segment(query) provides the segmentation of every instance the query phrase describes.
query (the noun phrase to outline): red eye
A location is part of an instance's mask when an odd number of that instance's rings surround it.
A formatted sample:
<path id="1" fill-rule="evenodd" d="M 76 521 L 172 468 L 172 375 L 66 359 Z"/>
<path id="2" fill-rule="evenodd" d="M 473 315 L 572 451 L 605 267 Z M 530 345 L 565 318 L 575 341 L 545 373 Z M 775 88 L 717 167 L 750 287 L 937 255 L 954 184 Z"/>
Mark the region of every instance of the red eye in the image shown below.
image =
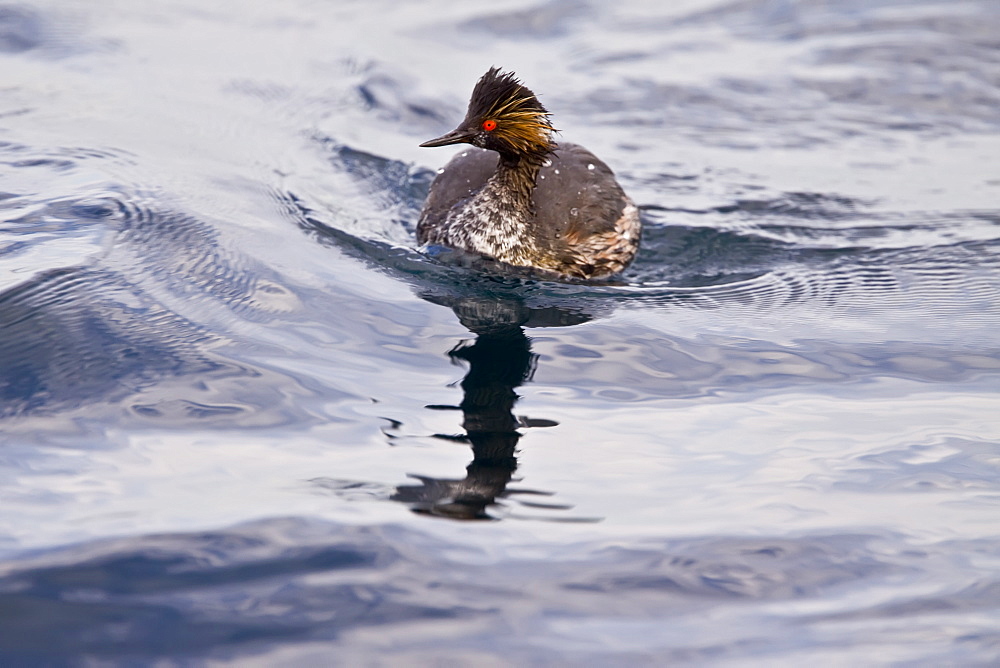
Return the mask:
<path id="1" fill-rule="evenodd" d="M 482 128 L 486 131 L 492 131 L 498 126 L 495 120 L 490 119 L 486 120 L 482 123 Z"/>

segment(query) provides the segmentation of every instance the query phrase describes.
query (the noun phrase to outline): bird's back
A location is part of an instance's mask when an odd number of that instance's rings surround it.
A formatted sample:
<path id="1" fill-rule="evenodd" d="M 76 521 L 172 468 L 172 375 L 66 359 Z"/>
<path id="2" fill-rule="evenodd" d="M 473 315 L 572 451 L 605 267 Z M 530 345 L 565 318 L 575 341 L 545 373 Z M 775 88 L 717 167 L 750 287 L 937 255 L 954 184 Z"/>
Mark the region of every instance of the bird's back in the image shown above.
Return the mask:
<path id="1" fill-rule="evenodd" d="M 533 195 L 534 215 L 530 229 L 534 245 L 547 259 L 545 268 L 564 274 L 583 277 L 600 276 L 620 271 L 631 261 L 639 242 L 639 220 L 637 210 L 618 184 L 610 168 L 587 149 L 571 143 L 560 143 L 539 171 Z M 470 147 L 455 156 L 435 179 L 418 223 L 418 241 L 424 244 L 435 227 L 443 225 L 451 208 L 460 206 L 480 189 L 496 169 L 499 157 L 496 152 Z"/>

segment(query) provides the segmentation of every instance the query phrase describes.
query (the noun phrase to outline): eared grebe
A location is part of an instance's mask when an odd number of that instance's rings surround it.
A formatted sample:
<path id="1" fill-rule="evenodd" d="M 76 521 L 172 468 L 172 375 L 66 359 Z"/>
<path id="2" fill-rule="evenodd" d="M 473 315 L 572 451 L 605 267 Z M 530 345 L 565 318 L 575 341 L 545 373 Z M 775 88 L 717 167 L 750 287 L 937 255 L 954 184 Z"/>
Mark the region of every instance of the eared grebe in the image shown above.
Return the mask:
<path id="1" fill-rule="evenodd" d="M 585 148 L 571 143 L 554 143 L 547 110 L 514 75 L 491 68 L 475 85 L 466 116 L 456 130 L 420 145 L 427 148 L 467 142 L 475 147 L 456 155 L 434 179 L 417 226 L 418 243 L 472 251 L 514 266 L 536 268 L 562 277 L 589 278 L 605 277 L 624 270 L 636 255 L 642 231 L 638 210 L 618 184 L 611 169 Z"/>

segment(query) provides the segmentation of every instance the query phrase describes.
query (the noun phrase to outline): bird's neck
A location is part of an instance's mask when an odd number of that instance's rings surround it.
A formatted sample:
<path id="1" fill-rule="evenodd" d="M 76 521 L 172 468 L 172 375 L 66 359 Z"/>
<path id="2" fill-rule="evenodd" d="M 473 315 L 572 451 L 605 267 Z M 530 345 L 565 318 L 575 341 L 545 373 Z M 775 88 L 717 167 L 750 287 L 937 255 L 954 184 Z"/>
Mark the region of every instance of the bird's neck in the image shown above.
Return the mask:
<path id="1" fill-rule="evenodd" d="M 501 155 L 496 170 L 472 199 L 468 211 L 475 214 L 476 221 L 471 234 L 476 251 L 510 264 L 523 265 L 534 255 L 535 244 L 531 234 L 535 208 L 533 195 L 538 175 L 545 158 L 536 156 L 509 157 Z"/>
<path id="2" fill-rule="evenodd" d="M 540 170 L 547 158 L 543 156 L 532 155 L 518 156 L 511 156 L 501 155 L 495 172 L 487 181 L 482 190 L 490 190 L 496 201 L 502 203 L 508 202 L 516 206 L 519 211 L 531 212 L 533 208 L 533 195 Z"/>

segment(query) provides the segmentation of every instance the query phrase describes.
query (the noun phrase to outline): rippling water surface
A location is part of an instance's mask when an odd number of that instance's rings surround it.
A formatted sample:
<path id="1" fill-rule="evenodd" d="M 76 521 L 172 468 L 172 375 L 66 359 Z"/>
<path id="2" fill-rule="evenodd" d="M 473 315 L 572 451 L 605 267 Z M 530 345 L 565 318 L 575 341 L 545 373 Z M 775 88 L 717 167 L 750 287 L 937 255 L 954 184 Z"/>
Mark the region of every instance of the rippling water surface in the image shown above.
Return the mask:
<path id="1" fill-rule="evenodd" d="M 6 663 L 146 663 L 159 658 L 275 665 L 384 664 L 740 663 L 989 664 L 1000 659 L 1000 10 L 995 1 L 744 1 L 479 3 L 427 2 L 39 2 L 0 3 L 0 653 Z M 641 209 L 646 234 L 640 258 L 619 281 L 598 285 L 562 284 L 494 274 L 424 256 L 413 245 L 414 224 L 432 176 L 452 152 L 416 148 L 458 122 L 475 79 L 492 64 L 515 70 L 541 96 L 566 140 L 584 144 L 608 161 Z"/>

